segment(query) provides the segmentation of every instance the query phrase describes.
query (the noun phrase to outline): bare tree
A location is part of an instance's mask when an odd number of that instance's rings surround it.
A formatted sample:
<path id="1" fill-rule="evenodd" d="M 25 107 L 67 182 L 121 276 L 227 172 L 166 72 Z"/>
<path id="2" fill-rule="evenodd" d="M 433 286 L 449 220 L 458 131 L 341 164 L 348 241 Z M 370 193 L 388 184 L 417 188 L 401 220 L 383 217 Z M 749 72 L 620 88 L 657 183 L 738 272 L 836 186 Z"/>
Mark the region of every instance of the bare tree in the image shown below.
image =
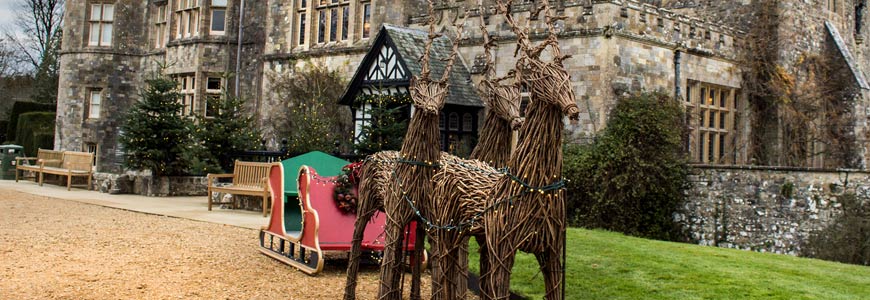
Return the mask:
<path id="1" fill-rule="evenodd" d="M 59 66 L 59 54 L 62 35 L 61 31 L 63 14 L 64 0 L 16 0 L 15 7 L 16 18 L 14 22 L 14 28 L 5 30 L 5 39 L 9 41 L 16 55 L 20 56 L 24 62 L 18 65 L 27 66 L 34 80 L 34 89 L 31 98 L 38 102 L 55 102 L 57 97 Z"/>
<path id="2" fill-rule="evenodd" d="M 21 62 L 22 57 L 15 51 L 13 47 L 11 42 L 7 39 L 0 37 L 0 78 L 5 78 L 15 76 L 19 74 Z"/>
<path id="3" fill-rule="evenodd" d="M 34 69 L 39 69 L 48 56 L 56 55 L 54 50 L 60 42 L 61 35 L 60 33 L 63 15 L 64 0 L 17 0 L 15 26 L 18 34 L 8 31 L 4 34 L 25 56 Z"/>

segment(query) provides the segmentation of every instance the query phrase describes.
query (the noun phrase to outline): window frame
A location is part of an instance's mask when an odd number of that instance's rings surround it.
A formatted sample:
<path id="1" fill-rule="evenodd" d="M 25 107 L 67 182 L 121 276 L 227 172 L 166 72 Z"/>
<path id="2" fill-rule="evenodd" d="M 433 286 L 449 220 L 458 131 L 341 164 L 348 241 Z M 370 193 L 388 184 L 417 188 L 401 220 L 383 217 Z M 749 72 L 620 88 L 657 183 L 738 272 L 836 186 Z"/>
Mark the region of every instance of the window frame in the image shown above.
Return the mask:
<path id="1" fill-rule="evenodd" d="M 95 168 L 98 166 L 100 145 L 98 143 L 90 142 L 84 142 L 82 145 L 82 151 L 88 153 L 94 153 L 93 167 Z"/>
<path id="2" fill-rule="evenodd" d="M 366 39 L 371 38 L 371 26 L 372 28 L 371 19 L 372 11 L 373 7 L 372 2 L 361 2 L 362 9 L 360 9 L 361 17 L 360 16 L 361 26 L 361 35 L 360 35 L 362 39 Z"/>
<path id="3" fill-rule="evenodd" d="M 101 118 L 101 114 L 103 105 L 103 89 L 99 88 L 92 88 L 88 89 L 87 100 L 87 108 L 84 120 L 98 120 Z M 96 98 L 100 101 L 96 101 L 96 105 L 95 105 L 94 96 L 99 96 Z M 97 107 L 95 111 L 95 106 Z"/>
<path id="4" fill-rule="evenodd" d="M 735 117 L 736 113 L 736 103 L 739 99 L 739 89 L 720 85 L 692 80 L 688 80 L 686 98 L 683 103 L 686 110 L 690 133 L 687 144 L 691 159 L 697 163 L 710 164 L 728 164 L 735 162 L 727 156 L 735 151 L 733 142 L 736 135 Z"/>
<path id="5" fill-rule="evenodd" d="M 180 74 L 176 74 L 173 76 L 177 83 L 178 83 L 177 90 L 180 95 L 178 101 L 182 106 L 180 113 L 183 116 L 193 116 L 196 109 L 197 96 L 198 92 L 197 87 L 197 77 L 195 73 L 184 73 Z"/>
<path id="6" fill-rule="evenodd" d="M 97 47 L 111 47 L 114 40 L 114 26 L 115 7 L 114 3 L 92 2 L 89 5 L 88 22 L 88 46 Z M 94 12 L 96 7 L 100 8 L 99 16 L 94 17 Z M 106 14 L 106 9 L 107 7 L 111 8 L 111 14 L 107 19 Z M 108 28 L 108 35 L 106 35 L 106 28 Z M 106 41 L 106 37 L 108 37 L 108 41 Z"/>
<path id="7" fill-rule="evenodd" d="M 225 85 L 225 78 L 221 77 L 206 76 L 205 99 L 202 111 L 202 115 L 207 118 L 213 118 L 217 116 L 217 114 L 210 114 L 210 112 L 220 112 L 210 110 L 209 100 L 213 98 L 219 99 L 222 97 Z M 219 85 L 217 89 L 210 88 L 210 84 L 212 83 L 213 79 L 217 79 Z"/>
<path id="8" fill-rule="evenodd" d="M 154 15 L 154 20 L 153 24 L 154 32 L 154 49 L 161 49 L 165 48 L 168 41 L 169 36 L 171 35 L 168 31 L 169 19 L 169 14 L 170 10 L 168 2 L 156 5 Z"/>
<path id="9" fill-rule="evenodd" d="M 216 35 L 221 36 L 226 35 L 227 23 L 227 15 L 229 3 L 229 0 L 222 0 L 226 2 L 221 5 L 217 5 L 213 4 L 218 0 L 211 0 L 209 28 L 209 33 L 212 35 Z M 216 25 L 215 20 L 215 12 L 223 10 L 223 24 L 222 26 L 223 30 L 215 30 L 214 26 Z"/>
<path id="10" fill-rule="evenodd" d="M 178 39 L 195 37 L 199 36 L 199 27 L 201 19 L 200 16 L 200 10 L 201 0 L 175 0 L 174 15 L 175 13 L 177 27 L 176 28 L 176 38 Z"/>

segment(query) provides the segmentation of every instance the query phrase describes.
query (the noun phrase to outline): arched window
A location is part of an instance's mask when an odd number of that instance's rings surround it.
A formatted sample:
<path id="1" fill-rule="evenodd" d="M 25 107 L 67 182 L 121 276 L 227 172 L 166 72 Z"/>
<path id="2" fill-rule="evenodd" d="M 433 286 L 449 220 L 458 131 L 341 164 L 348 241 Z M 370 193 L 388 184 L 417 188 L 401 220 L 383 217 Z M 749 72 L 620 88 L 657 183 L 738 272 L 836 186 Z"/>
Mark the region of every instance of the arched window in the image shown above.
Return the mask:
<path id="1" fill-rule="evenodd" d="M 471 132 L 473 128 L 473 117 L 471 113 L 464 113 L 462 121 L 462 130 L 466 132 Z"/>
<path id="2" fill-rule="evenodd" d="M 454 131 L 458 131 L 459 129 L 459 115 L 454 112 L 449 114 L 448 121 L 448 126 L 449 130 Z"/>

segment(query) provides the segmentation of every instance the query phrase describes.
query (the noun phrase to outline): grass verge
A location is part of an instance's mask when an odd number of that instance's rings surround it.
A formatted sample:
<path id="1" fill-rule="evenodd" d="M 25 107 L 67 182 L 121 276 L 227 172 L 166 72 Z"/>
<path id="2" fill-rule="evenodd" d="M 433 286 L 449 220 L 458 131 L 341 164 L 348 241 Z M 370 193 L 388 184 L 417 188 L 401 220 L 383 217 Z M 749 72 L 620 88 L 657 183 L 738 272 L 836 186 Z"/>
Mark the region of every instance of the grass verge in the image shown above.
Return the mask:
<path id="1" fill-rule="evenodd" d="M 870 267 L 852 265 L 781 255 L 649 240 L 625 236 L 619 233 L 571 228 L 567 234 L 568 253 L 566 299 L 870 299 Z M 541 299 L 544 295 L 543 277 L 533 256 L 525 253 L 519 253 L 511 277 L 511 290 L 534 299 Z M 471 238 L 470 253 L 471 271 L 478 272 L 477 244 Z"/>

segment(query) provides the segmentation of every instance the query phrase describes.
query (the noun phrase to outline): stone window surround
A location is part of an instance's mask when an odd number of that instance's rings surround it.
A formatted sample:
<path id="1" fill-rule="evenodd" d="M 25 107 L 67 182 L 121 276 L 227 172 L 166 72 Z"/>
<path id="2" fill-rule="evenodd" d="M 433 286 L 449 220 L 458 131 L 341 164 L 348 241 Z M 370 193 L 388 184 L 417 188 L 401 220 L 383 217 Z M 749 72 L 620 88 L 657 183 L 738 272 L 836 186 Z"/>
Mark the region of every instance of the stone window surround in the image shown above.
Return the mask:
<path id="1" fill-rule="evenodd" d="M 367 32 L 356 28 L 365 25 L 363 21 L 364 7 L 368 6 L 370 12 L 373 0 L 295 0 L 291 9 L 293 16 L 291 35 L 288 37 L 294 47 L 301 47 L 303 51 L 310 46 L 325 45 L 348 42 L 352 40 L 364 40 L 370 38 L 371 30 Z M 325 20 L 321 31 L 321 19 Z M 371 15 L 368 19 L 369 28 L 371 21 Z M 336 21 L 332 21 L 334 15 Z M 321 42 L 321 32 L 323 33 Z"/>
<path id="2" fill-rule="evenodd" d="M 98 87 L 92 87 L 86 89 L 85 101 L 84 106 L 84 121 L 98 120 L 101 116 L 102 107 L 104 102 L 103 99 L 105 98 L 103 94 L 103 89 Z M 95 96 L 99 101 L 95 104 L 94 102 Z"/>
<path id="3" fill-rule="evenodd" d="M 160 49 L 165 48 L 168 42 L 170 34 L 168 26 L 170 17 L 170 10 L 168 2 L 160 2 L 162 3 L 157 3 L 154 12 L 153 20 L 154 26 L 154 35 L 155 49 Z"/>
<path id="4" fill-rule="evenodd" d="M 202 0 L 173 0 L 174 8 L 174 20 L 176 25 L 175 36 L 178 39 L 194 37 L 199 36 L 199 27 L 201 19 L 200 16 L 200 5 Z"/>
<path id="5" fill-rule="evenodd" d="M 736 135 L 736 127 L 735 116 L 739 99 L 739 89 L 695 80 L 687 80 L 686 99 L 683 103 L 687 113 L 687 120 L 690 125 L 690 136 L 687 147 L 693 161 L 697 163 L 710 164 L 729 164 L 734 163 L 729 154 L 733 154 L 735 150 L 734 139 Z M 699 98 L 703 91 L 704 103 Z"/>
<path id="6" fill-rule="evenodd" d="M 114 29 L 113 31 L 114 13 L 115 11 L 113 2 L 109 1 L 90 1 L 88 4 L 88 20 L 87 24 L 88 30 L 86 30 L 88 36 L 85 38 L 87 46 L 94 47 L 112 47 Z M 95 16 L 94 14 L 97 7 L 99 7 L 100 11 L 99 15 Z M 107 8 L 112 12 L 110 14 L 106 14 Z M 97 40 L 93 40 L 95 36 Z M 94 34 L 96 30 L 96 36 Z"/>
<path id="7" fill-rule="evenodd" d="M 225 77 L 217 76 L 207 76 L 206 79 L 205 94 L 207 98 L 206 99 L 214 98 L 218 98 L 222 97 L 226 81 Z M 215 114 L 210 114 L 209 103 L 207 99 L 203 104 L 202 114 L 207 118 L 213 118 Z M 218 84 L 217 88 L 213 88 L 212 85 L 214 83 L 216 78 Z M 217 75 L 215 74 L 208 74 L 211 75 Z"/>
<path id="8" fill-rule="evenodd" d="M 209 31 L 211 35 L 225 35 L 227 28 L 227 23 L 229 0 L 210 0 L 210 11 L 211 11 L 209 23 Z M 215 22 L 214 24 L 215 14 L 218 11 L 223 11 L 223 30 L 215 30 Z"/>
<path id="9" fill-rule="evenodd" d="M 312 7 L 317 11 L 318 18 L 317 39 L 317 44 L 333 43 L 338 41 L 344 35 L 339 33 L 344 22 L 339 20 L 343 15 L 343 8 L 350 6 L 350 0 L 313 0 L 318 1 L 316 6 Z"/>
<path id="10" fill-rule="evenodd" d="M 197 92 L 197 79 L 196 73 L 180 73 L 171 75 L 178 83 L 177 87 L 180 97 L 178 100 L 182 105 L 181 115 L 186 116 L 192 116 L 196 108 Z"/>

